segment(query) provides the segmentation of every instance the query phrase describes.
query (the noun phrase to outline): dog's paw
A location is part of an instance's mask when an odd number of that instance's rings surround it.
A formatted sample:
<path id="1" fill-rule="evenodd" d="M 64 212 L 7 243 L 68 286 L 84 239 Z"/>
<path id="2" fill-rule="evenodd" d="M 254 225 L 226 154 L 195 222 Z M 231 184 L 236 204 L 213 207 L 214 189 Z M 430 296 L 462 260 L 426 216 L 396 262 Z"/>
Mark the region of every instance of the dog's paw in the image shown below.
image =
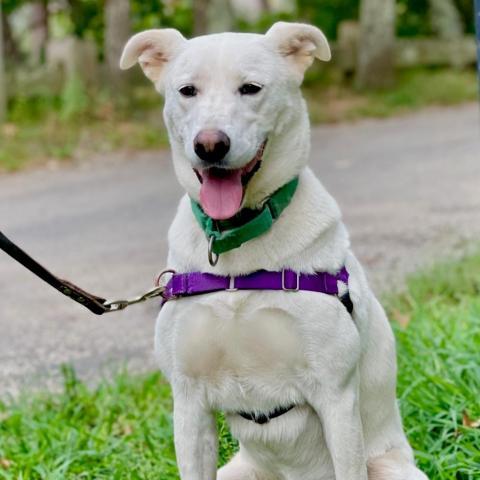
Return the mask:
<path id="1" fill-rule="evenodd" d="M 237 454 L 230 462 L 219 470 L 217 474 L 217 480 L 276 480 L 276 478 L 268 474 L 260 472 L 245 460 L 242 458 L 241 454 Z"/>
<path id="2" fill-rule="evenodd" d="M 428 477 L 415 466 L 409 460 L 401 450 L 394 449 L 381 456 L 369 460 L 368 465 L 368 480 L 428 480 Z"/>

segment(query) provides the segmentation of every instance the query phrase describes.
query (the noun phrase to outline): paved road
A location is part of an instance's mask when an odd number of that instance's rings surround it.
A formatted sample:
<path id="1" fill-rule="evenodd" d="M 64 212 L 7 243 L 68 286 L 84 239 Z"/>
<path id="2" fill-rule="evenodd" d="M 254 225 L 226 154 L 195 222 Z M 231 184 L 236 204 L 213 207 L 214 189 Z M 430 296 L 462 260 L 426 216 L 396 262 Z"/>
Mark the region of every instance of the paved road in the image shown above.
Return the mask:
<path id="1" fill-rule="evenodd" d="M 319 127 L 313 130 L 312 166 L 338 200 L 350 229 L 354 248 L 365 265 L 377 290 L 389 289 L 407 272 L 442 255 L 463 252 L 480 234 L 480 149 L 478 108 L 474 105 L 451 109 L 434 110 L 384 121 L 370 120 L 355 124 Z M 166 251 L 165 234 L 180 194 L 167 153 L 150 153 L 124 157 L 112 156 L 51 171 L 43 170 L 0 177 L 0 228 L 55 272 L 94 292 L 113 297 L 135 294 L 150 286 L 154 274 L 163 267 Z M 0 394 L 14 393 L 23 386 L 58 385 L 58 366 L 65 361 L 73 363 L 83 378 L 96 379 L 127 363 L 133 371 L 153 367 L 152 346 L 154 320 L 158 306 L 156 301 L 110 316 L 96 317 L 58 294 L 4 255 L 0 256 Z"/>

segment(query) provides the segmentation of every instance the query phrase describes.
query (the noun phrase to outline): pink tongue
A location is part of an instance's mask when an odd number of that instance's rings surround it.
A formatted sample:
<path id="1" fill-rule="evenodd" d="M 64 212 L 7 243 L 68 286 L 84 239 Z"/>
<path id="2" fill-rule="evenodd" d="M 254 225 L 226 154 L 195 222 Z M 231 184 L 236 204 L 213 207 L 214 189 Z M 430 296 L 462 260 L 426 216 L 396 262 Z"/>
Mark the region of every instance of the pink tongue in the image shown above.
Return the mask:
<path id="1" fill-rule="evenodd" d="M 222 177 L 214 175 L 208 170 L 202 171 L 202 184 L 200 194 L 200 202 L 203 209 L 212 219 L 221 220 L 228 219 L 234 216 L 240 209 L 243 196 L 243 189 L 241 177 L 242 171 L 239 169 L 222 173 Z"/>

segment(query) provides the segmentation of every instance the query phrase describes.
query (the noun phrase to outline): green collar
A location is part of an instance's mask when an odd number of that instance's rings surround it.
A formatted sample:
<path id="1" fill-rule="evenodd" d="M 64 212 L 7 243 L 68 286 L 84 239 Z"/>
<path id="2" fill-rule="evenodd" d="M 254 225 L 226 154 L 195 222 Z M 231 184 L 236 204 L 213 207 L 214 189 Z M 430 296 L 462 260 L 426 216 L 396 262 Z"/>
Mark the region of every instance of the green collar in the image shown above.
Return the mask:
<path id="1" fill-rule="evenodd" d="M 208 239 L 212 242 L 211 247 L 212 252 L 218 255 L 239 247 L 244 243 L 250 240 L 260 236 L 267 232 L 283 211 L 289 204 L 297 188 L 298 182 L 298 176 L 281 187 L 270 196 L 259 210 L 247 209 L 243 209 L 236 215 L 230 219 L 218 221 L 213 219 L 206 214 L 198 203 L 191 199 L 192 210 L 198 222 L 204 231 Z"/>

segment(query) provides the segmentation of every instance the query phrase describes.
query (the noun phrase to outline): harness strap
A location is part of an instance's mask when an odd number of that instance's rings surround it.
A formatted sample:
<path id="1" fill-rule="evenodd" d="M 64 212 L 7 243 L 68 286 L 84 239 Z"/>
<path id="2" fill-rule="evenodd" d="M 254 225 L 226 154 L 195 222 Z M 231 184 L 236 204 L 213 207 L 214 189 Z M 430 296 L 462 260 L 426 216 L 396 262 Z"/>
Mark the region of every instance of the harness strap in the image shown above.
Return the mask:
<path id="1" fill-rule="evenodd" d="M 344 266 L 335 275 L 328 272 L 318 272 L 311 274 L 299 273 L 289 269 L 276 272 L 263 270 L 259 270 L 246 275 L 238 276 L 224 276 L 201 272 L 174 273 L 166 285 L 163 294 L 164 302 L 172 299 L 221 291 L 252 290 L 282 290 L 287 292 L 308 291 L 335 296 L 340 300 L 350 314 L 354 309 L 348 292 L 339 296 L 338 281 L 348 285 L 349 274 Z"/>
<path id="2" fill-rule="evenodd" d="M 280 416 L 288 412 L 293 409 L 297 405 L 293 404 L 287 407 L 278 407 L 272 411 L 267 413 L 262 413 L 238 412 L 238 415 L 247 420 L 253 421 L 258 424 L 262 425 L 267 423 L 271 420 Z"/>
<path id="3" fill-rule="evenodd" d="M 57 290 L 71 299 L 87 308 L 95 314 L 100 315 L 111 310 L 109 306 L 104 305 L 106 301 L 105 299 L 89 293 L 85 291 L 76 285 L 66 280 L 61 279 L 54 275 L 11 241 L 0 231 L 0 249 L 16 260 L 26 268 Z"/>

